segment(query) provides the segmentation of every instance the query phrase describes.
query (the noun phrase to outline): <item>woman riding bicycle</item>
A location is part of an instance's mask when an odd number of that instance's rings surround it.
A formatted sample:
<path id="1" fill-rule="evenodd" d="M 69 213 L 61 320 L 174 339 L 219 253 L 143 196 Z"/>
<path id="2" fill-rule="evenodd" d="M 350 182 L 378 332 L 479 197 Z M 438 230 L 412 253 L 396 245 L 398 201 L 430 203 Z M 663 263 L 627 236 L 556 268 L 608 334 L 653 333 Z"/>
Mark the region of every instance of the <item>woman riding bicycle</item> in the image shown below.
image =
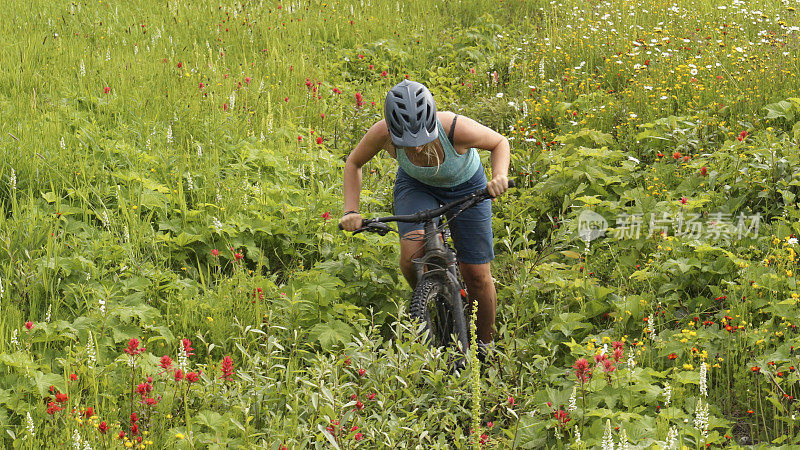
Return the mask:
<path id="1" fill-rule="evenodd" d="M 373 124 L 347 158 L 343 175 L 344 213 L 339 223 L 344 230 L 351 231 L 361 228 L 362 218 L 358 211 L 363 166 L 383 149 L 399 162 L 394 188 L 394 213 L 400 215 L 411 214 L 445 204 L 485 187 L 494 198 L 508 190 L 508 171 L 510 160 L 510 145 L 505 137 L 472 119 L 449 112 L 437 112 L 432 94 L 423 84 L 405 79 L 389 90 L 384 107 L 384 119 Z M 471 300 L 477 298 L 478 304 L 477 318 L 478 342 L 484 345 L 492 344 L 496 309 L 496 290 L 490 269 L 490 261 L 494 258 L 491 222 L 491 203 L 488 199 L 462 212 L 449 223 L 461 273 Z M 397 223 L 401 238 L 400 269 L 413 290 L 416 286 L 417 280 L 412 259 L 420 257 L 424 252 L 422 223 Z M 492 180 L 488 182 L 476 148 L 491 151 Z"/>

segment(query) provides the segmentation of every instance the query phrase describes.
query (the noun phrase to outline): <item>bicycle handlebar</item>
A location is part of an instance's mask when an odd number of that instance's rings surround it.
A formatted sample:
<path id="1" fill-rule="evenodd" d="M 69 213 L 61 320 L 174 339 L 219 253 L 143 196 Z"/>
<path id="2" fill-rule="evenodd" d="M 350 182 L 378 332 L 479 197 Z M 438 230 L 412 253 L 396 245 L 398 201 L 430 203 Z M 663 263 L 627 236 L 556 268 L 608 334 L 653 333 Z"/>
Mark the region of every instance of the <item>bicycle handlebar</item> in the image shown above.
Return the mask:
<path id="1" fill-rule="evenodd" d="M 463 209 L 471 207 L 481 201 L 489 198 L 493 198 L 488 192 L 488 188 L 483 188 L 462 198 L 437 208 L 421 211 L 417 213 L 409 215 L 399 215 L 362 220 L 362 227 L 352 232 L 355 234 L 366 231 L 376 232 L 383 236 L 393 230 L 385 224 L 388 222 L 395 222 L 416 223 L 425 222 L 439 216 L 460 205 L 468 203 L 473 203 Z M 508 179 L 508 187 L 513 188 L 516 184 L 513 179 Z M 343 230 L 341 223 L 338 229 Z"/>

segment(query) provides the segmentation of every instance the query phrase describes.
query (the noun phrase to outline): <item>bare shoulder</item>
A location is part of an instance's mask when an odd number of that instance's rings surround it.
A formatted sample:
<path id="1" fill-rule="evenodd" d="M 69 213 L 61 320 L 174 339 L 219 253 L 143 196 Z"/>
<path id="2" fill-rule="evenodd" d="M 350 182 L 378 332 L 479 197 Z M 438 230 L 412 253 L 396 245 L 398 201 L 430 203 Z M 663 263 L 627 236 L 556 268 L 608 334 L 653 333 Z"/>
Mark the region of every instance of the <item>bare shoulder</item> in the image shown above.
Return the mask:
<path id="1" fill-rule="evenodd" d="M 505 139 L 500 133 L 469 117 L 465 116 L 459 115 L 457 120 L 453 138 L 456 147 L 471 147 L 490 150 L 495 147 L 497 143 Z"/>

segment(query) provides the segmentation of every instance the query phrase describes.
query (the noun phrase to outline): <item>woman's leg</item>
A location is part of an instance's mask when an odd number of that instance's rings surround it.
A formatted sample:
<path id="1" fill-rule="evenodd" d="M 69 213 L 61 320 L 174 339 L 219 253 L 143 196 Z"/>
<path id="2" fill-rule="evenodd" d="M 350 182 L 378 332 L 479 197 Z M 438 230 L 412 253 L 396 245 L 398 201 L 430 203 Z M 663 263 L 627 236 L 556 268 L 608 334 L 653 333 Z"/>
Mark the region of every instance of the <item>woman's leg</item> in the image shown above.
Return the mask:
<path id="1" fill-rule="evenodd" d="M 461 273 L 467 288 L 469 300 L 477 299 L 478 304 L 477 317 L 477 336 L 479 341 L 487 344 L 492 342 L 494 333 L 494 326 L 496 311 L 497 294 L 493 279 L 491 275 L 490 267 L 490 263 L 478 264 L 459 263 Z"/>
<path id="2" fill-rule="evenodd" d="M 413 230 L 401 237 L 400 244 L 400 269 L 412 290 L 415 289 L 418 280 L 415 268 L 412 259 L 421 257 L 425 253 L 423 237 L 424 235 L 424 230 Z"/>

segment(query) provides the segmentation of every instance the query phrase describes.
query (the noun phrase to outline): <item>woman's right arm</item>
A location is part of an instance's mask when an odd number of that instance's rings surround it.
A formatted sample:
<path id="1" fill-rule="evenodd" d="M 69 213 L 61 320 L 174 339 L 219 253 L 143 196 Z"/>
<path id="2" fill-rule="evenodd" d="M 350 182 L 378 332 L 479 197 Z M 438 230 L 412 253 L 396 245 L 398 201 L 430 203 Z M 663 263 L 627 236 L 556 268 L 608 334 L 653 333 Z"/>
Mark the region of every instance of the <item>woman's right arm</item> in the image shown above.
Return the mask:
<path id="1" fill-rule="evenodd" d="M 374 157 L 382 148 L 388 136 L 388 130 L 384 120 L 380 120 L 370 128 L 347 158 L 344 169 L 343 180 L 344 212 L 357 211 L 346 215 L 340 219 L 340 224 L 344 230 L 351 231 L 361 228 L 362 216 L 358 213 L 360 192 L 362 184 L 362 166 Z"/>

